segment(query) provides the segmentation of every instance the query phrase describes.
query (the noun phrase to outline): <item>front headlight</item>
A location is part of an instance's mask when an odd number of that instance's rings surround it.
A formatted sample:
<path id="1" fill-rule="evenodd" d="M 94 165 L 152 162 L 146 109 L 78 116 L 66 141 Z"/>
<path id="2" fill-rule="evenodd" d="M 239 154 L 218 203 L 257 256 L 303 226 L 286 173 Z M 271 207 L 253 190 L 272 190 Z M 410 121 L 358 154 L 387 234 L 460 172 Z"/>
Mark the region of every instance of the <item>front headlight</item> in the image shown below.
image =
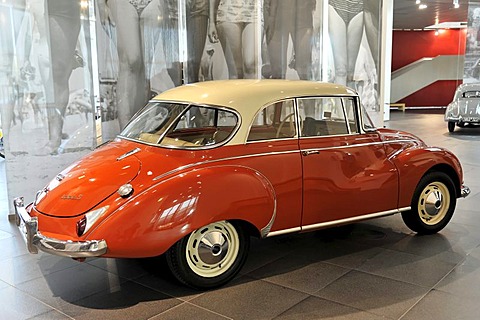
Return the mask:
<path id="1" fill-rule="evenodd" d="M 87 213 L 84 217 L 77 222 L 77 226 L 76 227 L 78 236 L 81 236 L 87 232 L 104 213 L 108 210 L 109 206 L 104 206 L 106 207 L 103 207 Z"/>

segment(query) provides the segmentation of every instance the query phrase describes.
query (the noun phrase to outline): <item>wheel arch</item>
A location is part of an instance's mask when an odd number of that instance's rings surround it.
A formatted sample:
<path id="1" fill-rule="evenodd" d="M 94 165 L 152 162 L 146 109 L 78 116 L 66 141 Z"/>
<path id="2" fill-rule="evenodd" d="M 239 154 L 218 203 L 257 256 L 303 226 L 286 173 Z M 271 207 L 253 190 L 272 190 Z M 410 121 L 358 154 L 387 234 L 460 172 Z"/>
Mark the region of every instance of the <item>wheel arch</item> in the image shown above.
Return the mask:
<path id="1" fill-rule="evenodd" d="M 461 194 L 461 183 L 459 177 L 457 173 L 453 168 L 453 167 L 447 164 L 443 163 L 435 165 L 428 170 L 422 177 L 432 172 L 441 172 L 445 173 L 451 178 L 453 183 L 454 183 L 456 195 L 456 198 L 459 198 Z"/>
<path id="2" fill-rule="evenodd" d="M 461 184 L 463 181 L 463 173 L 461 165 L 457 157 L 452 153 L 446 149 L 434 147 L 428 147 L 422 148 L 416 147 L 405 149 L 393 159 L 399 173 L 399 202 L 398 206 L 401 208 L 409 206 L 415 189 L 421 179 L 427 174 L 431 172 L 437 171 L 446 173 L 454 182 L 456 195 L 458 198 L 461 193 Z"/>

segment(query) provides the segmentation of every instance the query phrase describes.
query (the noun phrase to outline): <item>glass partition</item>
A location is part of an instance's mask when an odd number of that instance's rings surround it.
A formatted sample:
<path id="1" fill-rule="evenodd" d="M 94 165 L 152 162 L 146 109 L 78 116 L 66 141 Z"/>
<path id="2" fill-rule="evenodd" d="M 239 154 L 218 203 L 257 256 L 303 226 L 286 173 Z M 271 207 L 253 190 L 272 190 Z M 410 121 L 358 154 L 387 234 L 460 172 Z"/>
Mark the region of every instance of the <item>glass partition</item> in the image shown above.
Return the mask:
<path id="1" fill-rule="evenodd" d="M 176 86 L 192 82 L 234 78 L 275 78 L 321 80 L 346 84 L 359 92 L 363 104 L 369 113 L 379 112 L 378 95 L 379 27 L 381 0 L 341 1 L 337 0 L 108 0 L 11 0 L 0 2 L 0 110 L 6 155 L 9 196 L 32 195 L 64 167 L 99 144 L 115 137 L 135 114 L 155 95 Z M 314 112 L 307 104 L 304 112 Z"/>
<path id="2" fill-rule="evenodd" d="M 93 119 L 93 103 L 90 24 L 89 8 L 93 2 L 68 0 L 47 0 L 43 1 L 23 0 L 14 0 L 0 3 L 0 77 L 1 89 L 0 93 L 2 124 L 5 145 L 8 192 L 10 197 L 25 195 L 27 200 L 31 200 L 37 191 L 60 170 L 92 149 L 95 145 Z"/>

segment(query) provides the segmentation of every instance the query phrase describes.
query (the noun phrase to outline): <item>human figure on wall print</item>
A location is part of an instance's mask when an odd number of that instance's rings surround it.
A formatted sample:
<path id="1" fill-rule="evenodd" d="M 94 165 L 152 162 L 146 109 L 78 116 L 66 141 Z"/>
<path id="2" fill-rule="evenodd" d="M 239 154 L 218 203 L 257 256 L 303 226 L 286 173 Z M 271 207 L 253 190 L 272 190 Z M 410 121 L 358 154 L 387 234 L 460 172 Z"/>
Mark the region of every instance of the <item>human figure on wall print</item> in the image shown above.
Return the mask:
<path id="1" fill-rule="evenodd" d="M 329 34 L 333 56 L 335 76 L 333 82 L 349 86 L 358 90 L 364 105 L 369 111 L 378 111 L 379 106 L 378 103 L 377 87 L 378 79 L 378 31 L 380 0 L 329 0 Z M 364 31 L 366 41 L 362 43 L 366 46 L 361 47 Z"/>
<path id="2" fill-rule="evenodd" d="M 186 23 L 187 45 L 187 77 L 186 82 L 190 83 L 199 81 L 199 74 L 201 61 L 204 51 L 207 34 L 209 15 L 209 0 L 186 0 Z M 173 61 L 174 68 L 168 70 L 173 82 L 177 86 L 183 84 L 182 79 L 182 72 L 178 54 L 179 50 L 178 45 L 179 41 L 178 34 L 178 0 L 168 0 L 166 10 L 163 14 L 166 18 L 165 36 L 163 38 L 164 51 L 168 61 Z"/>
<path id="3" fill-rule="evenodd" d="M 161 10 L 166 5 L 158 0 L 97 0 L 101 22 L 105 27 L 114 26 L 116 33 L 116 40 L 119 65 L 116 92 L 118 119 L 120 130 L 127 124 L 130 119 L 149 99 L 150 89 L 145 63 L 151 61 L 154 51 L 153 47 L 159 38 L 161 32 L 160 23 L 162 17 Z"/>
<path id="4" fill-rule="evenodd" d="M 229 79 L 252 78 L 256 78 L 257 74 L 256 70 L 258 63 L 257 49 L 260 41 L 256 35 L 260 23 L 258 15 L 257 1 L 253 0 L 210 0 L 209 21 L 209 40 L 213 43 L 220 42 L 223 49 L 228 69 Z"/>
<path id="5" fill-rule="evenodd" d="M 334 82 L 345 85 L 350 84 L 353 80 L 354 69 L 359 50 L 363 32 L 363 0 L 329 0 L 328 27 L 329 34 L 332 48 L 335 67 L 335 77 Z"/>
<path id="6" fill-rule="evenodd" d="M 75 66 L 75 51 L 80 31 L 80 2 L 76 0 L 47 0 L 48 25 L 49 35 L 39 35 L 42 37 L 48 37 L 50 52 L 50 63 L 51 83 L 46 79 L 49 75 L 44 75 L 47 113 L 48 121 L 49 141 L 45 147 L 39 152 L 47 154 L 53 154 L 57 153 L 61 143 L 62 138 L 68 138 L 63 132 L 64 119 L 70 95 L 69 83 L 69 79 Z"/>
<path id="7" fill-rule="evenodd" d="M 316 0 L 264 0 L 264 27 L 265 39 L 268 49 L 268 56 L 270 61 L 271 77 L 276 79 L 285 78 L 287 65 L 295 69 L 300 79 L 307 80 L 311 78 L 312 63 L 313 23 L 313 13 L 316 7 Z M 288 57 L 287 51 L 290 37 L 292 38 L 294 55 L 290 61 L 287 61 Z"/>

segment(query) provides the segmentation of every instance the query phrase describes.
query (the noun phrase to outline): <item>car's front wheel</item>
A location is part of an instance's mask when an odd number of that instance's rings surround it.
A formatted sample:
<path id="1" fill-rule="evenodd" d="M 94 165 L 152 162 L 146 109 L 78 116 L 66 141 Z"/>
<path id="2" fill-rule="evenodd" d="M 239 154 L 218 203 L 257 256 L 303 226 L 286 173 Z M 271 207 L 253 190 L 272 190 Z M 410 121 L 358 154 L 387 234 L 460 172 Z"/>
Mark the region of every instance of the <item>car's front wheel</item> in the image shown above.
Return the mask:
<path id="1" fill-rule="evenodd" d="M 219 221 L 198 229 L 179 241 L 167 251 L 166 258 L 170 269 L 175 277 L 181 282 L 195 288 L 202 289 L 208 289 L 220 286 L 228 282 L 239 272 L 245 261 L 248 253 L 249 243 L 249 236 L 243 231 L 241 227 L 227 221 Z"/>
<path id="2" fill-rule="evenodd" d="M 455 126 L 455 122 L 449 121 L 448 124 L 448 131 L 450 132 L 454 132 Z"/>
<path id="3" fill-rule="evenodd" d="M 445 227 L 452 217 L 456 204 L 456 194 L 454 184 L 449 176 L 442 172 L 432 172 L 427 174 L 422 178 L 417 186 L 412 199 L 411 206 L 411 210 L 402 213 L 403 220 L 410 229 L 421 234 L 430 234 L 437 233 Z"/>

